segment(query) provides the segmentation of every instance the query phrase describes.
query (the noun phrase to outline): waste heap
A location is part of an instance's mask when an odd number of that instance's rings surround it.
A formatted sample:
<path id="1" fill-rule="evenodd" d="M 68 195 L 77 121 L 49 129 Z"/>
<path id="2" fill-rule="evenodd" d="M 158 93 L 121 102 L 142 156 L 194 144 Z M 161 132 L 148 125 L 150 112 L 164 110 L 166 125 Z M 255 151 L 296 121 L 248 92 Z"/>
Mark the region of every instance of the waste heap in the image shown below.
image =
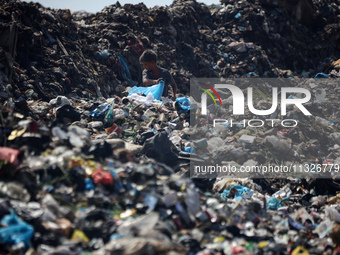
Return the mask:
<path id="1" fill-rule="evenodd" d="M 119 2 L 95 14 L 47 9 L 38 4 L 6 0 L 1 7 L 0 72 L 1 132 L 0 141 L 0 251 L 7 254 L 291 254 L 335 254 L 339 249 L 339 189 L 340 135 L 338 119 L 337 81 L 326 77 L 339 77 L 339 39 L 336 32 L 338 28 L 339 3 L 325 1 L 303 2 L 313 7 L 313 20 L 299 19 L 294 8 L 303 5 L 300 1 L 288 1 L 291 5 L 278 5 L 269 1 L 230 1 L 218 6 L 208 6 L 192 1 L 176 1 L 170 6 L 147 9 L 144 4 L 120 6 Z M 265 127 L 259 129 L 223 126 L 217 129 L 211 128 L 211 119 L 218 113 L 227 114 L 230 103 L 223 107 L 208 106 L 210 117 L 190 119 L 190 112 L 197 111 L 195 98 L 189 98 L 189 79 L 195 77 L 254 77 L 284 77 L 296 81 L 298 86 L 309 89 L 314 96 L 307 107 L 314 117 L 306 118 L 293 109 L 289 109 L 289 116 L 299 120 L 297 128 Z M 324 179 L 308 178 L 262 179 L 238 178 L 190 178 L 190 159 L 202 153 L 213 159 L 220 157 L 238 166 L 260 164 L 288 164 L 293 161 L 311 164 L 333 164 L 334 170 Z M 175 103 L 168 100 L 154 101 L 154 95 L 129 95 L 131 88 L 141 83 L 141 68 L 137 58 L 148 47 L 158 52 L 160 65 L 171 70 L 180 90 Z M 265 84 L 259 84 L 255 93 L 259 109 L 271 102 Z M 313 77 L 303 84 L 298 83 L 302 77 Z"/>
<path id="2" fill-rule="evenodd" d="M 313 2 L 313 19 L 308 22 L 308 26 L 302 25 L 291 15 L 289 10 L 277 7 L 269 3 L 260 3 L 256 1 L 225 1 L 224 5 L 210 6 L 192 1 L 174 1 L 170 7 L 156 7 L 148 9 L 144 4 L 121 6 L 118 2 L 95 14 L 81 13 L 72 13 L 68 10 L 55 10 L 47 9 L 38 4 L 15 1 L 5 1 L 1 8 L 0 25 L 3 36 L 0 43 L 1 67 L 2 76 L 1 83 L 5 92 L 1 97 L 6 98 L 7 94 L 13 94 L 14 98 L 25 97 L 41 98 L 46 101 L 53 99 L 56 95 L 74 93 L 81 97 L 103 96 L 107 98 L 114 94 L 123 92 L 127 85 L 132 86 L 135 81 L 141 83 L 141 68 L 137 59 L 144 49 L 152 48 L 158 53 L 161 66 L 170 69 L 182 93 L 188 93 L 189 77 L 243 77 L 249 73 L 263 77 L 285 77 L 294 75 L 310 77 L 321 71 L 328 72 L 332 62 L 337 60 L 339 55 L 339 39 L 337 35 L 337 17 L 340 11 L 338 4 L 323 0 Z M 14 87 L 5 89 L 8 82 Z M 126 63 L 130 71 L 126 71 Z"/>

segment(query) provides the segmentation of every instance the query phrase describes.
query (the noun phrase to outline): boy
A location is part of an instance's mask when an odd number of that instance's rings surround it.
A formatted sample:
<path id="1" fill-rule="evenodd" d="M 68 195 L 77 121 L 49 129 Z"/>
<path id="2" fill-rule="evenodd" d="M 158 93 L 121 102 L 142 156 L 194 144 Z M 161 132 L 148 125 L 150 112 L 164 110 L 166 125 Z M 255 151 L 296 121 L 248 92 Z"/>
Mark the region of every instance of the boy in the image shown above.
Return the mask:
<path id="1" fill-rule="evenodd" d="M 173 78 L 168 70 L 160 67 L 157 64 L 157 55 L 154 51 L 150 50 L 145 50 L 141 56 L 140 57 L 140 62 L 143 66 L 144 70 L 143 71 L 143 83 L 146 85 L 153 85 L 158 84 L 162 79 L 164 82 L 164 88 L 162 96 L 167 97 L 168 95 L 168 85 L 170 84 L 172 88 L 172 100 L 175 100 L 176 98 L 177 87 L 175 82 Z"/>

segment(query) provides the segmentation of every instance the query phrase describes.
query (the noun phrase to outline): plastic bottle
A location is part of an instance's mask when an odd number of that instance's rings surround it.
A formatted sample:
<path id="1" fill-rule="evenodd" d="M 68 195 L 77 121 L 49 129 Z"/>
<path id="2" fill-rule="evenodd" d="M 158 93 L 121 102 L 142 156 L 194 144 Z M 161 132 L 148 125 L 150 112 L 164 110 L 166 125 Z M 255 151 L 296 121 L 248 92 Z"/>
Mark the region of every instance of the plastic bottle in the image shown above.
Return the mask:
<path id="1" fill-rule="evenodd" d="M 90 114 L 92 117 L 96 118 L 103 114 L 103 113 L 107 111 L 110 105 L 106 103 L 104 103 L 102 104 L 92 111 Z"/>

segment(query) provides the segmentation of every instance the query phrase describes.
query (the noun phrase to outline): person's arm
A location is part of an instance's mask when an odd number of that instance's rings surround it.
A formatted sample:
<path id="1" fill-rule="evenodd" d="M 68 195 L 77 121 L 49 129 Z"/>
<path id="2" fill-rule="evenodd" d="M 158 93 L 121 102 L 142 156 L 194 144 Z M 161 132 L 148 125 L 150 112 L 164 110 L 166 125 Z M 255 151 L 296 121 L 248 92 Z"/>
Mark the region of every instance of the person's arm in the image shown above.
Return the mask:
<path id="1" fill-rule="evenodd" d="M 148 78 L 148 75 L 147 70 L 144 69 L 142 75 L 143 79 L 142 80 L 143 84 L 148 85 L 146 86 L 158 84 L 162 79 L 163 78 L 157 79 L 158 80 Z"/>
<path id="2" fill-rule="evenodd" d="M 177 86 L 174 80 L 170 83 L 170 84 L 172 88 L 172 100 L 175 100 L 176 99 L 177 87 Z"/>
<path id="3" fill-rule="evenodd" d="M 177 86 L 174 79 L 173 78 L 169 71 L 167 69 L 166 75 L 166 79 L 172 88 L 172 95 L 171 99 L 174 100 L 176 99 L 177 87 Z"/>
<path id="4" fill-rule="evenodd" d="M 150 79 L 144 77 L 143 79 L 143 83 L 148 86 L 149 85 L 154 85 L 159 83 L 162 79 L 162 78 L 156 80 Z"/>

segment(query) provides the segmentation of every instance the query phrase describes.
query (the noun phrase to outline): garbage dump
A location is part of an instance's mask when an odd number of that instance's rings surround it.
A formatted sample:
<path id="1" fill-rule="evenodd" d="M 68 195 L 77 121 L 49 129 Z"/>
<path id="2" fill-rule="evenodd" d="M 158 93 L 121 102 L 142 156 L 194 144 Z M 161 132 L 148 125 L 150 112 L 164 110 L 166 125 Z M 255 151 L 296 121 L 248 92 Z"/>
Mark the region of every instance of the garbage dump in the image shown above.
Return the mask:
<path id="1" fill-rule="evenodd" d="M 222 0 L 221 4 L 209 6 L 195 1 L 174 1 L 171 5 L 148 8 L 142 3 L 136 5 L 115 3 L 94 14 L 45 8 L 41 4 L 7 0 L 0 7 L 0 119 L 0 254 L 192 254 L 340 254 L 340 179 L 340 143 L 338 85 L 340 73 L 339 23 L 340 1 L 312 0 L 246 1 Z M 270 108 L 272 101 L 270 84 L 260 79 L 274 79 L 282 90 L 281 78 L 290 81 L 293 87 L 308 90 L 312 96 L 304 106 L 311 116 L 306 116 L 298 109 L 286 106 L 286 118 L 281 118 L 285 125 L 270 120 L 260 126 L 240 125 L 241 119 L 232 127 L 228 121 L 212 125 L 217 116 L 229 121 L 232 110 L 232 95 L 221 88 L 216 91 L 224 99 L 207 99 L 207 114 L 203 115 L 203 105 L 190 88 L 195 78 L 214 78 L 220 81 L 236 82 L 243 91 L 249 86 L 237 83 L 241 78 L 254 80 L 253 93 L 254 108 L 264 110 Z M 258 176 L 192 175 L 190 168 L 192 162 L 211 162 L 225 162 L 233 169 L 249 168 L 260 165 L 287 168 L 297 165 L 299 172 L 310 175 L 294 175 Z M 178 87 L 176 99 L 161 97 L 164 86 L 163 82 L 150 86 L 143 85 L 142 68 L 138 58 L 147 48 L 157 52 L 159 65 L 169 70 Z M 300 100 L 296 94 L 287 92 L 288 100 Z M 252 121 L 257 115 L 246 110 L 245 116 Z M 276 110 L 271 115 L 271 119 L 280 118 L 283 114 Z M 206 92 L 213 93 L 214 89 L 201 84 Z M 293 127 L 288 125 L 289 119 L 297 120 Z"/>

